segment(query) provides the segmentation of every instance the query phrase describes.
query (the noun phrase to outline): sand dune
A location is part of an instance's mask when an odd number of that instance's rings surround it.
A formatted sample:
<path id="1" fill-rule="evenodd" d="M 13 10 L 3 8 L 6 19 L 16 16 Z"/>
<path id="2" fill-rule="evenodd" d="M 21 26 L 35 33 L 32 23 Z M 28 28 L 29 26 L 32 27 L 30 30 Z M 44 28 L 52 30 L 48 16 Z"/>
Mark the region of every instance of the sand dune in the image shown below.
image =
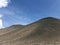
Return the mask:
<path id="1" fill-rule="evenodd" d="M 0 30 L 0 45 L 60 45 L 60 19 L 58 19 L 51 17 L 46 17 L 48 18 L 44 18 L 30 24 L 25 26 L 21 25 L 14 25 Z"/>

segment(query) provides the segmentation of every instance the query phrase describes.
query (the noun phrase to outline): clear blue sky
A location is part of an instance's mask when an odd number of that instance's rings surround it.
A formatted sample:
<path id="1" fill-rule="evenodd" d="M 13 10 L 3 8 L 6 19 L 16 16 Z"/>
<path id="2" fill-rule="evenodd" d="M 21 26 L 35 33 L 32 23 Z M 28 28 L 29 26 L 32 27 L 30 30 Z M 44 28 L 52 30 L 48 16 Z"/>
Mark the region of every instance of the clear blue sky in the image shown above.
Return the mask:
<path id="1" fill-rule="evenodd" d="M 3 18 L 2 17 L 4 27 L 16 24 L 21 24 L 25 25 L 33 22 L 42 18 L 47 17 L 53 17 L 60 18 L 60 0 L 10 0 L 10 1 L 7 7 L 3 8 L 0 8 L 0 13 L 4 15 Z"/>

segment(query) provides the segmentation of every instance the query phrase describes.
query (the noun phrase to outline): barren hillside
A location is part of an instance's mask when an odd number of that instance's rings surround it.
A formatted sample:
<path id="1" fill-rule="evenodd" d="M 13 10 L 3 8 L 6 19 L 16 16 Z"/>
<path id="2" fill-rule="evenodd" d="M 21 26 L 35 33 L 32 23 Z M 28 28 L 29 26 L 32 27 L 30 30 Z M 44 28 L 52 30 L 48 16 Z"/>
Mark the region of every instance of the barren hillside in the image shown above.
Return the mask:
<path id="1" fill-rule="evenodd" d="M 30 24 L 25 26 L 21 25 L 14 25 L 0 30 L 0 45 L 60 45 L 60 19 L 58 19 L 51 17 L 46 17 L 48 18 L 44 18 Z"/>

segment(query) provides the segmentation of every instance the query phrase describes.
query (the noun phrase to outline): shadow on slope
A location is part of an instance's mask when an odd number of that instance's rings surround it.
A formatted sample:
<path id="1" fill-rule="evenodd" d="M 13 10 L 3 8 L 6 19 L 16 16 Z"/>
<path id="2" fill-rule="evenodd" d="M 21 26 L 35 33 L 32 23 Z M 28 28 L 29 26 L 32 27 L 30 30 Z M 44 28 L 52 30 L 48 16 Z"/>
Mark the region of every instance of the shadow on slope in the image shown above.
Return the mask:
<path id="1" fill-rule="evenodd" d="M 17 42 L 18 42 L 19 45 L 21 44 L 20 42 L 22 42 L 22 45 L 25 39 L 25 42 L 27 42 L 27 43 L 30 42 L 31 40 L 34 40 L 34 44 L 35 42 L 45 41 L 45 40 L 57 40 L 58 39 L 59 40 L 60 37 L 60 20 L 52 17 L 43 18 L 44 19 L 39 20 L 31 24 L 25 26 L 20 26 L 18 25 L 17 27 L 16 25 L 4 29 L 2 29 L 3 31 L 0 31 L 0 34 L 2 32 L 2 33 L 6 33 L 2 35 L 2 34 L 0 35 L 0 39 L 3 42 L 4 40 L 5 42 L 10 42 L 9 44 L 13 45 L 13 42 L 14 42 L 14 44 Z M 6 30 L 5 32 L 4 30 Z M 6 32 L 8 32 L 7 34 Z M 14 29 L 14 30 L 13 29 Z M 11 31 L 10 30 L 11 30 Z M 12 31 L 13 30 L 13 31 Z M 10 31 L 10 32 L 9 32 Z M 30 45 L 30 44 L 29 45 Z"/>

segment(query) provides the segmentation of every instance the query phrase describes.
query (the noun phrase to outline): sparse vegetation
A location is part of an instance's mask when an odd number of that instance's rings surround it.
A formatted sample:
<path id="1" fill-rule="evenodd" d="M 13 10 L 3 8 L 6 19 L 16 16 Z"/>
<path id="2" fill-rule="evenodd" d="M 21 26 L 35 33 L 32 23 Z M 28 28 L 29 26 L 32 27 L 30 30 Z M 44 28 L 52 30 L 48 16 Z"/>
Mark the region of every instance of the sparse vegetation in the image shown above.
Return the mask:
<path id="1" fill-rule="evenodd" d="M 47 18 L 45 18 L 35 22 L 31 24 L 25 26 L 19 25 L 14 25 L 0 30 L 0 45 L 60 45 L 60 20 L 58 19 L 53 18 L 49 17 Z"/>

